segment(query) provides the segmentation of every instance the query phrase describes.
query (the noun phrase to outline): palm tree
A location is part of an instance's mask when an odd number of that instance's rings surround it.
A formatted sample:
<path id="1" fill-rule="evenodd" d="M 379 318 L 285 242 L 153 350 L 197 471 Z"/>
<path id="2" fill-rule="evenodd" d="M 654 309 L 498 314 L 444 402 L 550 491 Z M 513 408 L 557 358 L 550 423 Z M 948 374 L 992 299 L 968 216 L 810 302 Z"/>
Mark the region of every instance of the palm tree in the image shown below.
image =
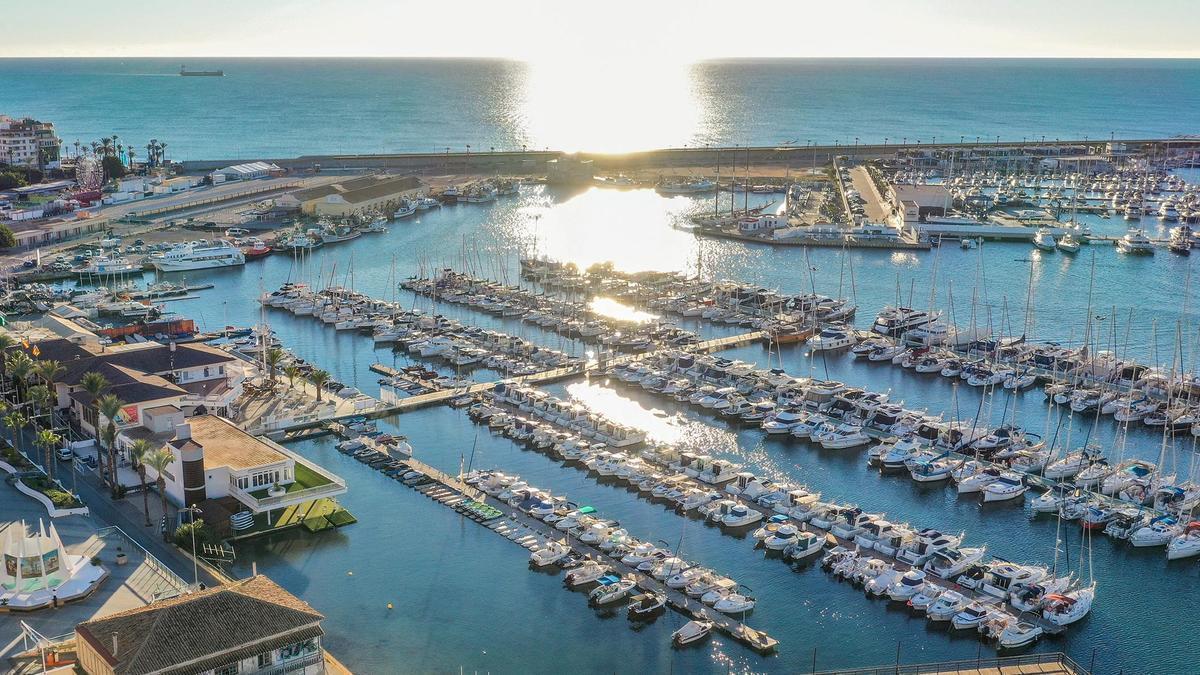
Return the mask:
<path id="1" fill-rule="evenodd" d="M 24 401 L 25 391 L 27 385 L 27 381 L 33 369 L 33 363 L 29 356 L 23 351 L 16 351 L 9 357 L 7 365 L 7 373 L 11 377 L 16 389 L 18 403 Z"/>
<path id="2" fill-rule="evenodd" d="M 55 385 L 58 377 L 65 373 L 66 369 L 56 360 L 49 359 L 42 361 L 38 361 L 34 367 L 34 373 L 44 381 L 51 395 L 51 413 L 50 420 L 53 425 L 53 410 L 57 401 L 57 394 Z"/>
<path id="3" fill-rule="evenodd" d="M 138 474 L 140 480 L 145 517 L 145 526 L 149 528 L 152 524 L 149 517 L 148 506 L 148 496 L 146 488 L 146 463 L 150 456 L 155 450 L 155 446 L 149 441 L 145 439 L 138 439 L 131 444 L 129 451 L 131 459 Z"/>
<path id="4" fill-rule="evenodd" d="M 269 380 L 273 386 L 276 380 L 276 373 L 279 363 L 283 360 L 284 352 L 278 348 L 270 348 L 265 355 L 265 363 L 268 369 Z"/>
<path id="5" fill-rule="evenodd" d="M 289 383 L 288 387 L 290 391 L 293 387 L 295 377 L 300 374 L 300 369 L 295 363 L 290 363 L 283 368 L 283 372 L 288 378 Z"/>
<path id="6" fill-rule="evenodd" d="M 4 417 L 4 423 L 12 432 L 12 441 L 14 449 L 21 454 L 21 430 L 28 424 L 28 420 L 24 414 L 18 411 L 12 411 Z"/>
<path id="7" fill-rule="evenodd" d="M 145 465 L 155 470 L 157 478 L 156 482 L 160 495 L 162 510 L 163 514 L 167 515 L 166 487 L 164 474 L 169 466 L 174 460 L 174 455 L 164 447 L 150 453 L 144 460 Z"/>
<path id="8" fill-rule="evenodd" d="M 81 380 L 81 387 L 90 394 L 94 399 L 99 398 L 101 392 L 108 387 L 109 383 L 104 375 L 98 372 L 91 371 L 84 374 Z"/>
<path id="9" fill-rule="evenodd" d="M 35 444 L 43 449 L 44 467 L 48 478 L 53 480 L 54 476 L 53 450 L 58 447 L 63 438 L 52 430 L 46 429 L 39 432 L 35 438 Z"/>
<path id="10" fill-rule="evenodd" d="M 323 387 L 330 379 L 330 375 L 327 371 L 318 369 L 313 371 L 309 376 L 310 381 L 314 384 L 317 390 L 317 395 L 316 399 L 318 403 L 322 400 Z"/>
<path id="11" fill-rule="evenodd" d="M 46 407 L 49 403 L 51 399 L 50 391 L 45 385 L 39 384 L 29 388 L 28 397 L 34 411 L 32 418 L 36 423 L 37 418 L 41 417 Z"/>
<path id="12" fill-rule="evenodd" d="M 10 349 L 17 344 L 15 339 L 7 333 L 0 333 L 0 381 L 6 381 L 7 375 L 7 354 Z"/>
<path id="13" fill-rule="evenodd" d="M 109 422 L 101 432 L 103 444 L 107 449 L 108 462 L 111 485 L 115 495 L 118 483 L 116 476 L 117 467 L 116 462 L 116 437 L 117 433 L 116 418 L 125 403 L 114 395 L 108 394 L 99 398 L 96 402 L 97 408 L 101 416 Z"/>

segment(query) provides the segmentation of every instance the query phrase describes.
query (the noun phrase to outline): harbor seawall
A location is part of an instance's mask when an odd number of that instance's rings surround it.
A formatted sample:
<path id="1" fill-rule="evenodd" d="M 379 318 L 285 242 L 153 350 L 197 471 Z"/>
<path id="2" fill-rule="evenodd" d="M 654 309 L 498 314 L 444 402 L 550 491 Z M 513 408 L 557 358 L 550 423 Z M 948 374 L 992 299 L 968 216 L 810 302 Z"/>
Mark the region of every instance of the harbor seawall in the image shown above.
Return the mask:
<path id="1" fill-rule="evenodd" d="M 312 170 L 317 164 L 324 170 L 397 170 L 427 174 L 455 174 L 493 172 L 544 175 L 547 161 L 568 157 L 592 161 L 596 171 L 607 171 L 700 166 L 736 166 L 769 164 L 801 168 L 829 163 L 835 155 L 866 159 L 893 154 L 900 150 L 945 149 L 965 150 L 995 148 L 1029 149 L 1088 146 L 1103 147 L 1107 141 L 1096 139 L 1079 139 L 1050 142 L 1020 141 L 1016 142 L 871 144 L 759 147 L 670 148 L 618 154 L 537 150 L 520 151 L 307 155 L 289 158 L 255 157 L 290 170 Z M 1169 139 L 1118 139 L 1130 152 L 1200 149 L 1200 138 L 1173 138 Z M 186 173 L 200 173 L 248 161 L 244 158 L 233 159 L 192 160 L 181 162 Z"/>

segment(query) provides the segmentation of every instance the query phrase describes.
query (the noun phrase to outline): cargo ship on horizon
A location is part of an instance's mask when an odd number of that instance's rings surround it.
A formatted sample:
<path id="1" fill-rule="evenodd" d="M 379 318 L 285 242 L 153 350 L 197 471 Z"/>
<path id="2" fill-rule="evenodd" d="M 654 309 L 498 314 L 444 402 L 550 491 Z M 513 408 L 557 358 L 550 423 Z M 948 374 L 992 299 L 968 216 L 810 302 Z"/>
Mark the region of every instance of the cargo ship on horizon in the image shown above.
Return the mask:
<path id="1" fill-rule="evenodd" d="M 193 77 L 223 77 L 224 73 L 223 70 L 208 71 L 200 70 L 202 71 L 188 71 L 185 65 L 181 65 L 179 74 L 182 76 Z"/>

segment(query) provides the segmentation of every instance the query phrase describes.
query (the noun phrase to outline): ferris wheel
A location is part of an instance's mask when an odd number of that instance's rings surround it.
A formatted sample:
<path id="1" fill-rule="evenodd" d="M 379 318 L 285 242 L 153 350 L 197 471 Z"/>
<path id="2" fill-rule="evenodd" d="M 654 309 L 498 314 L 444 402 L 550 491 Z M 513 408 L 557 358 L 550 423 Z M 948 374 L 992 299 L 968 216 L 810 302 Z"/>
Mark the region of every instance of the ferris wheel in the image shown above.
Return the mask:
<path id="1" fill-rule="evenodd" d="M 89 153 L 79 156 L 76 161 L 75 180 L 79 187 L 84 190 L 94 190 L 100 188 L 103 182 L 103 169 L 101 159 L 95 154 Z"/>

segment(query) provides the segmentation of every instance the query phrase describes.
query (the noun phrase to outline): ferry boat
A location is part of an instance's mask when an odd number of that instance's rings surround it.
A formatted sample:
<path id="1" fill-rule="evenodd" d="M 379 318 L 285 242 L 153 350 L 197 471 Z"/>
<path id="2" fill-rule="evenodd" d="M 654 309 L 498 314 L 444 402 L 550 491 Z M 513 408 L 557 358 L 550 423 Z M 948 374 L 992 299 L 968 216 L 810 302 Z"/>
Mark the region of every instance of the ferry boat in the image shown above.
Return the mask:
<path id="1" fill-rule="evenodd" d="M 1153 245 L 1142 229 L 1133 229 L 1117 242 L 1117 249 L 1123 253 L 1130 254 L 1147 254 L 1151 255 L 1155 252 Z"/>
<path id="2" fill-rule="evenodd" d="M 141 271 L 140 266 L 124 258 L 113 256 L 98 256 L 91 259 L 87 265 L 80 270 L 84 273 L 99 275 L 128 274 Z"/>
<path id="3" fill-rule="evenodd" d="M 167 272 L 185 271 L 244 265 L 246 257 L 243 251 L 226 240 L 217 240 L 211 244 L 186 244 L 177 246 L 166 252 L 151 257 L 151 262 L 158 271 Z"/>

